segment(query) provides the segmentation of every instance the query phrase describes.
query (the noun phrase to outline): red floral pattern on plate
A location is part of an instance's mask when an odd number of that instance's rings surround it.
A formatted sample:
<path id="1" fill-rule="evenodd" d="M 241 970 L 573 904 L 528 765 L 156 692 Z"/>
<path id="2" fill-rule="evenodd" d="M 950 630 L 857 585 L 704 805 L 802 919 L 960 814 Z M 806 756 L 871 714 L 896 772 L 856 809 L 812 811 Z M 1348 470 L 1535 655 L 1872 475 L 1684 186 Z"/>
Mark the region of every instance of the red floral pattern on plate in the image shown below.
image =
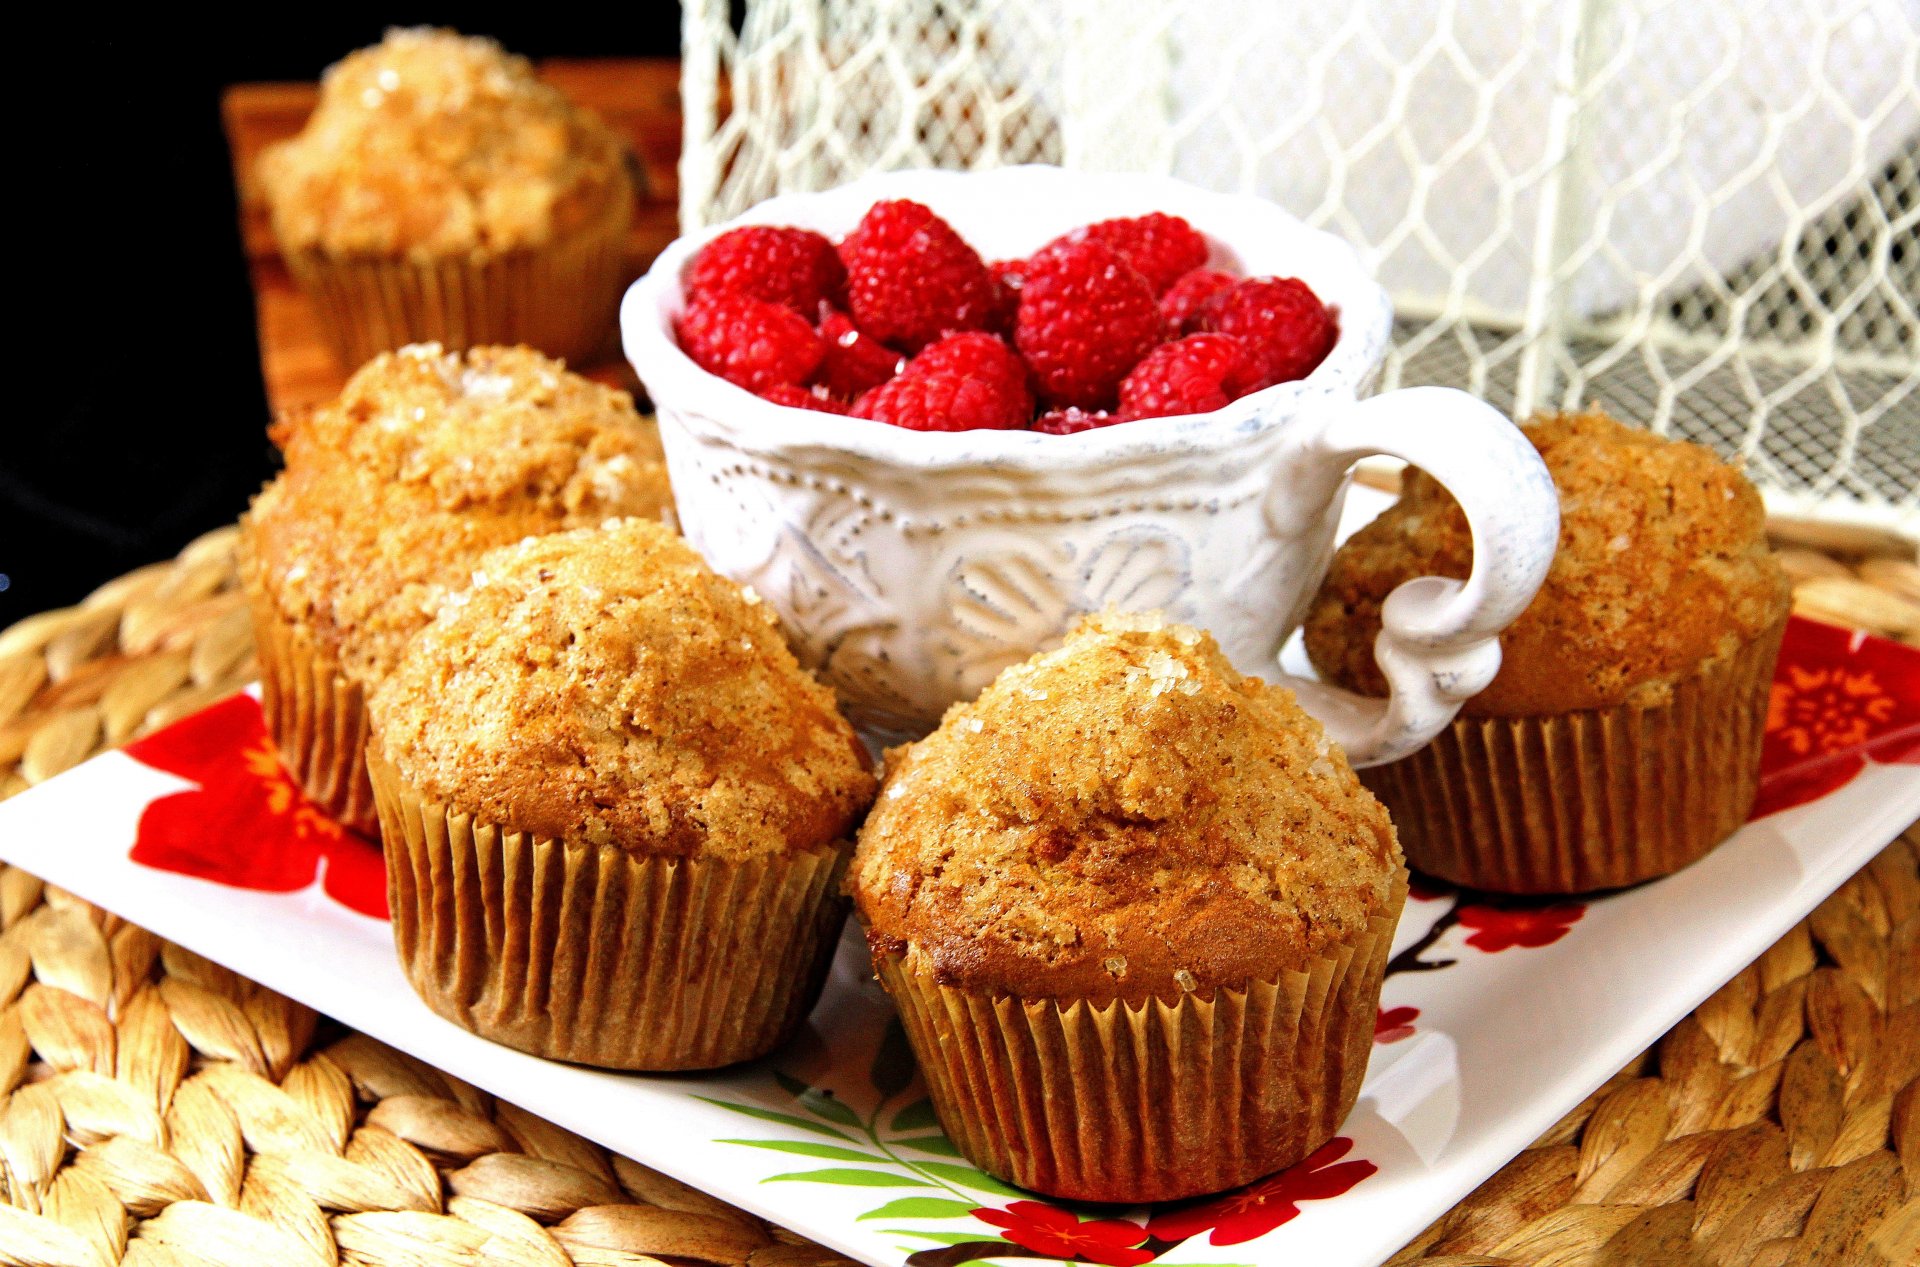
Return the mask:
<path id="1" fill-rule="evenodd" d="M 1854 779 L 1870 762 L 1920 764 L 1920 652 L 1885 639 L 1796 617 L 1789 622 L 1770 694 L 1759 791 L 1752 817 L 1758 818 L 1823 797 Z"/>
<path id="2" fill-rule="evenodd" d="M 126 747 L 125 753 L 141 763 L 197 783 L 196 788 L 159 797 L 143 809 L 129 858 L 142 865 L 252 890 L 287 892 L 306 888 L 319 876 L 324 892 L 350 909 L 381 920 L 388 917 L 385 867 L 379 846 L 349 831 L 312 805 L 282 768 L 256 699 L 241 693 Z"/>
<path id="3" fill-rule="evenodd" d="M 1152 1216 L 1146 1228 L 1156 1240 L 1180 1241 L 1210 1230 L 1209 1242 L 1217 1247 L 1240 1244 L 1258 1238 L 1298 1216 L 1301 1201 L 1322 1200 L 1341 1195 L 1377 1171 L 1376 1163 L 1363 1160 L 1339 1162 L 1353 1147 L 1352 1139 L 1337 1137 L 1293 1167 L 1237 1191 L 1190 1206 Z"/>
<path id="4" fill-rule="evenodd" d="M 1543 907 L 1512 907 L 1471 904 L 1460 907 L 1457 913 L 1457 923 L 1473 931 L 1465 938 L 1467 945 L 1487 953 L 1495 953 L 1512 948 L 1540 948 L 1560 940 L 1585 913 L 1585 903 L 1565 902 Z"/>
<path id="5" fill-rule="evenodd" d="M 1391 1008 L 1382 1008 L 1377 1011 L 1374 1041 L 1379 1044 L 1388 1044 L 1401 1041 L 1413 1035 L 1416 1031 L 1413 1023 L 1420 1014 L 1420 1008 L 1408 1006 L 1398 1006 Z"/>
<path id="6" fill-rule="evenodd" d="M 979 1208 L 971 1211 L 980 1221 L 1002 1229 L 1005 1239 L 1039 1253 L 1064 1260 L 1101 1264 L 1105 1267 L 1137 1267 L 1154 1259 L 1155 1251 L 1139 1247 L 1147 1238 L 1147 1228 L 1125 1219 L 1100 1219 L 1083 1221 L 1070 1211 L 1035 1201 L 1012 1201 L 1005 1209 Z"/>

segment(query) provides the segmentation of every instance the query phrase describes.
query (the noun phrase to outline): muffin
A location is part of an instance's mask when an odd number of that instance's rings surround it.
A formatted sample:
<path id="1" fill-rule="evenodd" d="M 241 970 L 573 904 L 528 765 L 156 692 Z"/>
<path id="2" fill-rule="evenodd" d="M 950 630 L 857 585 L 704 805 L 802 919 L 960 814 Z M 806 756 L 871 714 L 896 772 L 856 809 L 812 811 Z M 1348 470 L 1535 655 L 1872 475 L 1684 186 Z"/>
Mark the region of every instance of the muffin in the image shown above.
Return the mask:
<path id="1" fill-rule="evenodd" d="M 489 343 L 524 343 L 559 357 L 582 360 L 599 351 L 613 325 L 635 192 L 625 147 L 601 120 L 538 79 L 529 63 L 488 40 L 422 28 L 390 31 L 380 45 L 354 53 L 325 72 L 317 107 L 301 133 L 264 151 L 257 170 L 281 252 L 298 285 L 310 296 L 346 367 L 356 367 L 377 352 L 424 340 L 459 348 Z"/>
<path id="2" fill-rule="evenodd" d="M 1663 439 L 1592 412 L 1544 417 L 1525 428 L 1560 490 L 1562 514 L 1558 551 L 1540 593 L 1501 638 L 1503 658 L 1498 676 L 1427 749 L 1360 775 L 1391 811 L 1411 866 L 1465 886 L 1521 894 L 1569 893 L 1622 886 L 1673 872 L 1702 856 L 1745 821 L 1754 800 L 1770 682 L 1789 607 L 1789 582 L 1767 547 L 1761 498 L 1743 475 L 1700 446 Z M 1373 697 L 1387 694 L 1372 652 L 1384 599 L 1401 582 L 1421 575 L 1468 576 L 1472 541 L 1464 513 L 1434 479 L 1412 470 L 1402 499 L 1339 549 L 1305 622 L 1305 646 L 1322 677 Z"/>
<path id="3" fill-rule="evenodd" d="M 691 548 L 657 522 L 631 520 L 519 542 L 478 560 L 471 588 L 449 599 L 373 693 L 371 767 L 385 837 L 395 943 L 411 984 L 436 1012 L 491 1040 L 546 1057 L 626 1070 L 708 1069 L 765 1054 L 789 1034 L 816 1001 L 846 910 L 839 889 L 857 821 L 874 791 L 865 751 L 828 692 L 798 666 L 766 604 L 711 571 Z"/>
<path id="4" fill-rule="evenodd" d="M 240 570 L 251 608 L 262 670 L 264 714 L 286 766 L 314 802 L 358 832 L 378 830 L 362 757 L 365 741 L 364 687 L 384 674 L 448 590 L 465 585 L 479 553 L 527 536 L 602 522 L 609 517 L 665 514 L 672 501 L 657 436 L 624 393 L 586 381 L 527 348 L 481 348 L 457 355 L 427 344 L 380 356 L 353 376 L 336 402 L 285 417 L 273 430 L 287 464 L 242 517 Z"/>
<path id="5" fill-rule="evenodd" d="M 882 790 L 860 835 L 849 885 L 881 979 L 896 1001 L 943 1126 L 968 1159 L 1005 1180 L 1051 1196 L 1103 1202 L 1155 1202 L 1224 1189 L 1289 1166 L 1327 1141 L 1355 1102 L 1368 1059 L 1385 964 L 1407 885 L 1390 819 L 1292 693 L 1235 672 L 1209 635 L 1147 615 L 1085 618 L 1059 648 L 1004 671 L 974 703 L 955 705 L 927 739 L 889 753 Z"/>

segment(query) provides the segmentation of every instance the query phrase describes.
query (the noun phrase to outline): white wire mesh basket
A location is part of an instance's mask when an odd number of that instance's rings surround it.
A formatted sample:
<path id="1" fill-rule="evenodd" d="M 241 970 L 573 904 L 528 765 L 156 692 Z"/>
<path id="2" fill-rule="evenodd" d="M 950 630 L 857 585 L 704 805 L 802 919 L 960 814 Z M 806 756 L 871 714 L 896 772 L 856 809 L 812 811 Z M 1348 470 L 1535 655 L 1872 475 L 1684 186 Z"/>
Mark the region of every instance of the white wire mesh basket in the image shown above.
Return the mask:
<path id="1" fill-rule="evenodd" d="M 1465 387 L 1516 413 L 1597 402 L 1621 416 L 1737 455 L 1777 510 L 1920 529 L 1920 1 L 1370 0 L 1331 5 L 1195 0 L 748 0 L 737 26 L 726 0 L 686 0 L 682 222 L 689 228 L 727 217 L 776 192 L 826 187 L 875 168 L 1053 162 L 1076 168 L 1158 170 L 1221 189 L 1256 192 L 1360 245 L 1397 302 L 1396 342 L 1381 385 L 1440 383 Z"/>

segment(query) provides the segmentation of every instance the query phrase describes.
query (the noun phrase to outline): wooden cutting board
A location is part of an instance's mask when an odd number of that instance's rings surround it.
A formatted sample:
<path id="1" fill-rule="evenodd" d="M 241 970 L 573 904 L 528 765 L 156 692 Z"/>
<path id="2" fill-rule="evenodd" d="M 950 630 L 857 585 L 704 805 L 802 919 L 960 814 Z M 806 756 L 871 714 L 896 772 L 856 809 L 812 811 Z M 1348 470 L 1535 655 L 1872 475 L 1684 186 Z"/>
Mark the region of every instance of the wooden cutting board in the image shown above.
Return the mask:
<path id="1" fill-rule="evenodd" d="M 326 400 L 336 394 L 352 368 L 338 364 L 305 298 L 294 285 L 278 254 L 254 168 L 263 147 L 300 131 L 318 99 L 315 83 L 253 83 L 231 86 L 222 100 L 223 121 L 233 161 L 244 245 L 254 285 L 263 368 L 270 403 L 276 409 Z M 629 273 L 636 278 L 677 232 L 677 164 L 682 140 L 678 90 L 679 64 L 675 59 L 557 59 L 539 63 L 539 74 L 578 103 L 591 107 L 628 139 L 643 179 L 628 254 Z M 590 365 L 575 367 L 595 378 L 631 389 L 638 387 L 610 331 L 605 353 Z"/>

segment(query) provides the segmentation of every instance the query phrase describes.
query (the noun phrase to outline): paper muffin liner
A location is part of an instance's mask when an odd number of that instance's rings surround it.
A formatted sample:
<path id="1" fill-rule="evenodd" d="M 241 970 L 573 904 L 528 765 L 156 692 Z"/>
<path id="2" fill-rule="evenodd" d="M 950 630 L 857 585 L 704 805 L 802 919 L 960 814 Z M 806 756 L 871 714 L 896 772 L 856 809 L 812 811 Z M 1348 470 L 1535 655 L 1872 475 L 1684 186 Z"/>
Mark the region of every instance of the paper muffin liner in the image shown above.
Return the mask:
<path id="1" fill-rule="evenodd" d="M 624 197 L 599 222 L 543 246 L 486 257 L 461 255 L 426 262 L 405 257 L 336 257 L 314 250 L 288 252 L 285 261 L 298 286 L 309 296 L 344 367 L 351 370 L 382 351 L 417 342 L 437 341 L 452 351 L 483 344 L 523 344 L 577 364 L 593 358 L 609 338 L 626 273 L 625 250 L 633 209 Z"/>
<path id="2" fill-rule="evenodd" d="M 1176 1199 L 1235 1187 L 1292 1165 L 1332 1138 L 1356 1100 L 1371 1052 L 1382 980 L 1407 887 L 1401 872 L 1388 910 L 1371 920 L 1364 935 L 1315 959 L 1310 969 L 1237 988 L 1139 1002 L 1017 997 L 942 984 L 918 957 L 897 953 L 876 955 L 876 970 L 897 1005 L 942 1125 L 959 1150 L 978 1167 L 1008 1182 L 1056 1198 L 1130 1204 Z"/>
<path id="3" fill-rule="evenodd" d="M 761 1056 L 786 1040 L 818 1000 L 847 909 L 838 887 L 851 847 L 843 843 L 744 862 L 637 857 L 620 848 L 562 841 L 505 829 L 424 797 L 377 754 L 369 759 L 385 837 L 392 925 L 399 958 L 412 986 L 436 1013 L 492 1041 L 548 1058 L 615 1069 L 660 1071 L 714 1068 Z"/>
<path id="4" fill-rule="evenodd" d="M 379 827 L 364 758 L 369 735 L 363 688 L 346 676 L 340 664 L 304 631 L 289 623 L 267 596 L 250 588 L 248 596 L 262 681 L 262 706 L 266 725 L 287 771 L 317 807 L 352 830 L 377 840 Z"/>
<path id="5" fill-rule="evenodd" d="M 1744 823 L 1755 800 L 1772 674 L 1785 627 L 1785 618 L 1737 652 L 1675 685 L 1669 701 L 1651 709 L 1629 706 L 1534 717 L 1458 718 L 1428 746 L 1401 761 L 1360 771 L 1362 781 L 1389 808 L 1410 867 L 1464 886 L 1514 894 L 1565 894 L 1620 887 L 1675 872 L 1705 855 Z"/>

